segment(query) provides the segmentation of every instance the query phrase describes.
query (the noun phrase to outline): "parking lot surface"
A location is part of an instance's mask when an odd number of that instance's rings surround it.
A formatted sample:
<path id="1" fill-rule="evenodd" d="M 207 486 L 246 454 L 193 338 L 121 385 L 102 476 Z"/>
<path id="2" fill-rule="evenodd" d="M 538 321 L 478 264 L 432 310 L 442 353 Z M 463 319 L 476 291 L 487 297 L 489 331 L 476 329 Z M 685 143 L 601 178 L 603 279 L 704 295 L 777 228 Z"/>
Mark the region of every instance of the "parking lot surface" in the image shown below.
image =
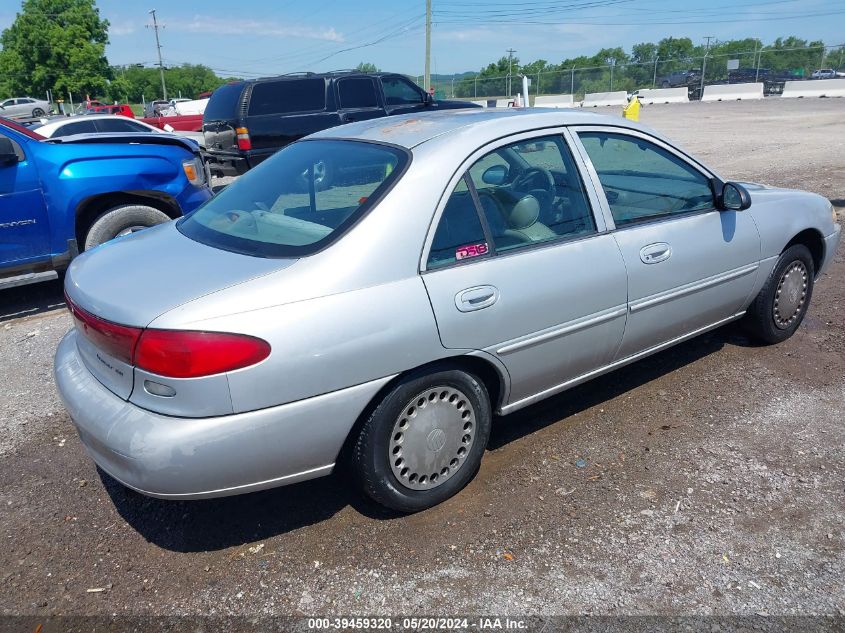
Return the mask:
<path id="1" fill-rule="evenodd" d="M 57 282 L 2 292 L 0 301 L 0 612 L 6 614 L 475 614 L 845 614 L 845 462 L 845 262 L 841 248 L 832 267 L 817 283 L 807 319 L 792 339 L 776 347 L 753 347 L 736 326 L 720 329 L 495 422 L 491 442 L 478 476 L 463 492 L 442 505 L 413 516 L 389 516 L 353 492 L 343 471 L 322 480 L 235 498 L 194 502 L 160 502 L 128 491 L 94 468 L 59 402 L 51 379 L 52 353 L 70 323 Z M 672 137 L 728 178 L 811 190 L 831 199 L 845 213 L 845 120 L 842 99 L 767 100 L 761 102 L 701 103 L 643 107 L 640 121 Z"/>

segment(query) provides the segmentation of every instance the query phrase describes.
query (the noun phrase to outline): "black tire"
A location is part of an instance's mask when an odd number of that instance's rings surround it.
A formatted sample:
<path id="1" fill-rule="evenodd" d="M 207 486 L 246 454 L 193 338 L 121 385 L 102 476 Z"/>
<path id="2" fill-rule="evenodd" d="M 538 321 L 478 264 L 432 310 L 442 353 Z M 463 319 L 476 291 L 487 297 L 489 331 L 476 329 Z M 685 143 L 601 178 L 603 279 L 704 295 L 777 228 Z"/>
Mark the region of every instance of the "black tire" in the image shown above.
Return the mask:
<path id="1" fill-rule="evenodd" d="M 137 204 L 125 204 L 110 208 L 99 215 L 88 230 L 84 240 L 84 250 L 88 250 L 112 239 L 126 231 L 150 227 L 170 220 L 171 218 L 161 211 L 149 206 Z"/>
<path id="2" fill-rule="evenodd" d="M 46 112 L 41 108 L 34 108 L 32 112 L 32 116 L 36 118 L 39 117 L 43 116 Z"/>
<path id="3" fill-rule="evenodd" d="M 765 344 L 774 344 L 779 343 L 791 337 L 800 325 L 807 311 L 812 295 L 815 271 L 812 255 L 806 246 L 799 244 L 786 249 L 781 255 L 761 290 L 747 310 L 743 324 L 747 332 L 756 340 Z M 790 309 L 789 314 L 781 314 L 776 309 L 776 301 L 780 301 L 779 297 L 787 274 L 798 277 L 803 277 L 803 287 L 798 287 L 797 291 L 792 299 L 800 302 L 794 310 Z"/>
<path id="4" fill-rule="evenodd" d="M 382 400 L 365 421 L 352 448 L 351 466 L 359 486 L 365 494 L 379 504 L 395 511 L 411 513 L 432 507 L 455 495 L 472 479 L 477 472 L 489 438 L 492 419 L 492 411 L 488 393 L 482 381 L 468 372 L 444 367 L 443 369 L 412 373 L 404 377 Z M 391 441 L 395 441 L 394 430 L 403 413 L 423 401 L 422 394 L 435 388 L 443 394 L 448 389 L 461 393 L 472 408 L 474 438 L 453 472 L 442 477 L 441 482 L 427 490 L 413 489 L 401 481 L 394 472 L 391 453 Z M 447 403 L 445 398 L 439 403 L 432 399 L 434 406 Z"/>
<path id="5" fill-rule="evenodd" d="M 670 87 L 670 83 L 667 81 L 663 81 L 661 85 L 662 88 L 668 88 Z"/>

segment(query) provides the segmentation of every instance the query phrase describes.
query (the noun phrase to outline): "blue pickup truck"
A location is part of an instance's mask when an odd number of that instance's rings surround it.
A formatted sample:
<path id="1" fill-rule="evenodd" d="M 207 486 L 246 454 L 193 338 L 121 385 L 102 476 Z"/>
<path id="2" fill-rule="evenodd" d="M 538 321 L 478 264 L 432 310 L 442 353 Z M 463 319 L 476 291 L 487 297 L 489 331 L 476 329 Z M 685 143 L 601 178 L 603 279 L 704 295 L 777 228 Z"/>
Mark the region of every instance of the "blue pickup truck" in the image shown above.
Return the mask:
<path id="1" fill-rule="evenodd" d="M 56 278 L 76 254 L 118 236 L 176 218 L 192 210 L 211 197 L 207 171 L 197 145 L 188 140 L 162 134 L 118 134 L 80 135 L 49 140 L 12 121 L 0 118 L 0 289 Z"/>

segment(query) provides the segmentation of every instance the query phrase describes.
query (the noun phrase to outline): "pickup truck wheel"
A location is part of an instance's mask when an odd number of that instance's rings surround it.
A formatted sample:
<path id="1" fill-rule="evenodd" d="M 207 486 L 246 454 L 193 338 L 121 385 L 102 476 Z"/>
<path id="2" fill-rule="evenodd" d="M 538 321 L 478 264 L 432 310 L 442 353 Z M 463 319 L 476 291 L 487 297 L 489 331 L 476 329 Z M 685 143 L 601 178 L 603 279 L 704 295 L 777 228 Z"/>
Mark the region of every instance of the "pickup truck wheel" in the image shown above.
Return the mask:
<path id="1" fill-rule="evenodd" d="M 99 215 L 87 232 L 84 243 L 84 250 L 88 250 L 121 235 L 124 235 L 165 222 L 170 221 L 171 218 L 161 211 L 150 206 L 134 204 L 126 204 L 111 208 Z"/>
<path id="2" fill-rule="evenodd" d="M 38 108 L 34 108 L 32 112 L 32 116 L 35 117 L 39 117 L 43 116 L 45 113 L 44 109 Z"/>
<path id="3" fill-rule="evenodd" d="M 362 426 L 352 453 L 352 466 L 362 491 L 382 506 L 404 513 L 416 512 L 436 505 L 455 495 L 473 478 L 479 467 L 490 433 L 492 414 L 489 396 L 482 381 L 471 374 L 460 370 L 445 368 L 441 371 L 412 373 L 405 377 L 385 396 Z"/>
<path id="4" fill-rule="evenodd" d="M 800 243 L 789 248 L 782 253 L 769 277 L 760 292 L 749 307 L 744 320 L 745 328 L 752 337 L 765 344 L 773 344 L 781 342 L 792 336 L 804 318 L 812 296 L 814 281 L 814 268 L 812 256 L 808 248 Z"/>

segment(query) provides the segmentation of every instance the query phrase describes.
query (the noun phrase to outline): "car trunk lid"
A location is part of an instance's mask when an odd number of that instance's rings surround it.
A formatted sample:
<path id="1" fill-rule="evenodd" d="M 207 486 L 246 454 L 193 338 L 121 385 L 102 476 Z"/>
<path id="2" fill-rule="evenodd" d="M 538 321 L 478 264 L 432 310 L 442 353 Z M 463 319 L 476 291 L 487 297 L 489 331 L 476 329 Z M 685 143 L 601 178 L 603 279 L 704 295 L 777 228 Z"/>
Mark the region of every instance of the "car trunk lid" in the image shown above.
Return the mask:
<path id="1" fill-rule="evenodd" d="M 131 342 L 119 338 L 132 335 L 133 330 L 142 331 L 158 316 L 190 301 L 291 266 L 297 260 L 260 258 L 223 251 L 197 242 L 182 235 L 171 222 L 112 241 L 85 253 L 73 260 L 66 275 L 65 291 L 79 331 L 78 346 L 84 364 L 100 382 L 117 395 L 125 399 L 129 398 L 133 387 L 132 355 L 120 351 L 131 347 Z"/>

